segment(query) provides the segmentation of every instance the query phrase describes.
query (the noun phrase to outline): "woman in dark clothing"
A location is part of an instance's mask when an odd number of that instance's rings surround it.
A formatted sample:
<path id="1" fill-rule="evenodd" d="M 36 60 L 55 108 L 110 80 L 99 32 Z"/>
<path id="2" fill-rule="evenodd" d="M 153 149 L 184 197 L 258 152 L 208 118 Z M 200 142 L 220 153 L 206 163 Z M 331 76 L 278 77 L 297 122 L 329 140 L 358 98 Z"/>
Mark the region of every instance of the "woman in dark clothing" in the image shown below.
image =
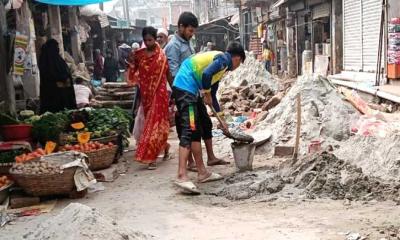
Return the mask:
<path id="1" fill-rule="evenodd" d="M 66 63 L 59 53 L 59 46 L 57 41 L 53 39 L 49 39 L 42 47 L 39 61 L 40 77 L 40 113 L 48 112 L 57 112 L 66 109 L 76 109 L 76 100 L 70 71 Z"/>
<path id="2" fill-rule="evenodd" d="M 119 74 L 119 68 L 117 60 L 115 59 L 114 58 L 111 50 L 107 50 L 107 53 L 104 64 L 103 76 L 105 77 L 107 83 L 108 82 L 116 82 Z"/>

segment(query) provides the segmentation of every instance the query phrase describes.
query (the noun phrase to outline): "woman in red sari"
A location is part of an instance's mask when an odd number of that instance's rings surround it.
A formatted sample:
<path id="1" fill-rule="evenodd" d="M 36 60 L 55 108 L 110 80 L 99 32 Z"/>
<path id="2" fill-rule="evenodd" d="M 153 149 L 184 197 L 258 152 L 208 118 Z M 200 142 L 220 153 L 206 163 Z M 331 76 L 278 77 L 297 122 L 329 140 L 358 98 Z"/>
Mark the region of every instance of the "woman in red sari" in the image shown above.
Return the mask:
<path id="1" fill-rule="evenodd" d="M 138 84 L 140 91 L 140 99 L 144 114 L 144 128 L 137 144 L 136 157 L 136 161 L 140 162 L 144 164 L 148 164 L 148 170 L 156 169 L 156 161 L 159 154 L 165 152 L 167 154 L 170 145 L 167 143 L 169 131 L 169 111 L 168 106 L 169 102 L 169 98 L 167 90 L 167 79 L 169 75 L 169 71 L 166 57 L 162 50 L 156 42 L 157 36 L 157 30 L 152 27 L 147 27 L 143 29 L 142 34 L 146 48 L 143 48 L 134 52 L 131 57 L 129 71 L 129 82 L 132 84 Z"/>

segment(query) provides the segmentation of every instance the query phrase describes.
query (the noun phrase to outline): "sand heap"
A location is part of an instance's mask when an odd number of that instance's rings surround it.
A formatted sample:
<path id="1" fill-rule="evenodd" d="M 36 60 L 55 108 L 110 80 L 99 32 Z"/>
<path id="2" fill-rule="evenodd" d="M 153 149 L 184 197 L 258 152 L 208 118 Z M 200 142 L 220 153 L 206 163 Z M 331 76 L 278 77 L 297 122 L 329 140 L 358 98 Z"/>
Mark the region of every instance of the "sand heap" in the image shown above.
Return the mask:
<path id="1" fill-rule="evenodd" d="M 272 109 L 267 117 L 263 122 L 259 123 L 258 129 L 270 129 L 272 132 L 272 139 L 269 144 L 265 145 L 261 152 L 268 154 L 272 153 L 274 145 L 285 145 L 294 146 L 296 127 L 296 98 L 297 94 L 301 94 L 302 117 L 300 153 L 306 153 L 309 143 L 313 140 L 319 140 L 323 142 L 323 146 L 331 145 L 336 146 L 350 137 L 350 123 L 361 115 L 350 104 L 342 100 L 341 96 L 332 86 L 328 80 L 317 77 L 306 76 L 300 77 L 283 99 L 279 105 Z"/>
<path id="2" fill-rule="evenodd" d="M 400 182 L 395 182 L 387 183 L 379 178 L 370 177 L 364 174 L 361 169 L 344 161 L 339 159 L 333 154 L 324 152 L 324 153 L 312 155 L 302 159 L 293 165 L 289 162 L 285 164 L 279 169 L 270 169 L 244 173 L 236 173 L 225 180 L 224 184 L 212 189 L 207 193 L 211 195 L 221 196 L 231 200 L 242 200 L 252 198 L 262 198 L 277 199 L 282 197 L 315 199 L 316 198 L 328 198 L 336 200 L 342 199 L 367 201 L 372 200 L 384 201 L 385 200 L 392 200 L 396 202 L 400 202 L 400 194 L 398 190 L 400 187 Z"/>
<path id="3" fill-rule="evenodd" d="M 400 134 L 393 133 L 383 138 L 375 137 L 371 136 L 367 137 L 360 135 L 353 136 L 348 140 L 340 145 L 342 146 L 334 152 L 339 157 L 357 166 L 362 168 L 365 173 L 371 176 L 378 177 L 389 181 L 393 180 L 400 181 Z"/>
<path id="4" fill-rule="evenodd" d="M 325 153 L 314 155 L 303 159 L 295 165 L 290 167 L 289 175 L 295 186 L 296 187 L 304 190 L 308 198 L 324 198 L 358 200 L 389 200 L 400 201 L 400 194 L 398 190 L 400 188 L 400 184 L 395 182 L 390 183 L 386 183 L 381 179 L 367 176 L 362 169 L 343 160 L 339 159 L 332 153 Z"/>
<path id="5" fill-rule="evenodd" d="M 96 239 L 119 240 L 150 239 L 150 237 L 140 233 L 133 231 L 128 228 L 119 225 L 112 219 L 103 215 L 96 210 L 84 205 L 76 203 L 72 203 L 62 210 L 61 213 L 38 225 L 37 228 L 24 235 L 24 239 L 31 240 L 45 240 L 49 239 L 54 240 L 92 240 Z"/>

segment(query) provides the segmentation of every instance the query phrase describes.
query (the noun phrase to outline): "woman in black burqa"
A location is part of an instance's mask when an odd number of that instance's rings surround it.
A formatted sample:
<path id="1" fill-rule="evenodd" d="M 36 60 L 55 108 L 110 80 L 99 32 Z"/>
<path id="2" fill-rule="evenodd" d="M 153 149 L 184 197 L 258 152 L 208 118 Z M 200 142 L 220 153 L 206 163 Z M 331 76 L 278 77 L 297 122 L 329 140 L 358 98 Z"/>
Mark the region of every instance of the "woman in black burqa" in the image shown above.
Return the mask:
<path id="1" fill-rule="evenodd" d="M 57 41 L 53 39 L 49 39 L 42 47 L 39 60 L 40 78 L 40 113 L 49 112 L 56 112 L 68 109 L 75 109 L 77 108 L 71 73 L 65 61 L 61 56 L 59 52 L 59 45 Z"/>

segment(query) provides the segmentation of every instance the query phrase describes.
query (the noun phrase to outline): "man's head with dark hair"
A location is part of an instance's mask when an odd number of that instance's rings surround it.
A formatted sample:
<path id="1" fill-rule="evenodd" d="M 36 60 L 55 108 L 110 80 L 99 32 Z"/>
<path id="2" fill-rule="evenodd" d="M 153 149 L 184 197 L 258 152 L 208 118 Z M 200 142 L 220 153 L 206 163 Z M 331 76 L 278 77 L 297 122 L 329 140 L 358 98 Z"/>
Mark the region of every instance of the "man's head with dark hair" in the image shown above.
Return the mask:
<path id="1" fill-rule="evenodd" d="M 145 46 L 146 44 L 147 49 L 152 50 L 154 49 L 156 45 L 157 35 L 157 29 L 156 29 L 153 27 L 144 27 L 142 31 L 142 35 Z"/>
<path id="2" fill-rule="evenodd" d="M 246 58 L 246 55 L 243 47 L 240 43 L 236 42 L 233 42 L 228 45 L 227 52 L 231 55 L 232 59 L 232 70 L 235 70 L 238 66 L 239 68 L 240 64 L 244 62 Z"/>
<path id="3" fill-rule="evenodd" d="M 188 41 L 192 38 L 195 32 L 196 28 L 198 28 L 199 25 L 197 17 L 192 13 L 190 12 L 183 12 L 180 16 L 178 20 L 178 34 L 183 38 Z"/>
<path id="4" fill-rule="evenodd" d="M 84 79 L 80 77 L 76 77 L 75 79 L 75 83 L 78 84 L 83 84 L 84 80 Z"/>

